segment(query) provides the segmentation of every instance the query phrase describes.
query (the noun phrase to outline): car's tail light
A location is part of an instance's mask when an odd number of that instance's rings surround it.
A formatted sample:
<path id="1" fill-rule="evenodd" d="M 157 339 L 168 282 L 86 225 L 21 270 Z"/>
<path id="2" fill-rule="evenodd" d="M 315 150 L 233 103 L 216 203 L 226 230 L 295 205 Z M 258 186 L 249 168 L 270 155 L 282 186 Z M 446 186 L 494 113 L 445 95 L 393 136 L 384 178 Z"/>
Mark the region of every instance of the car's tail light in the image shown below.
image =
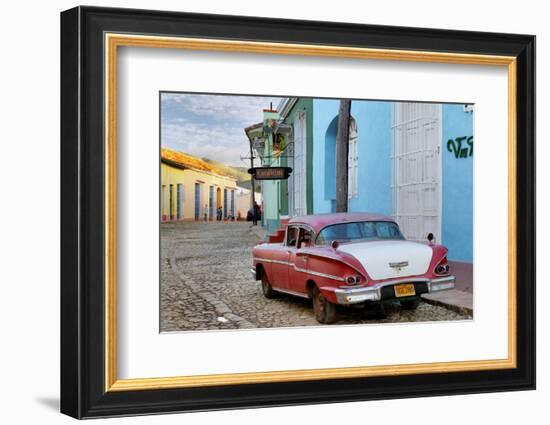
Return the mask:
<path id="1" fill-rule="evenodd" d="M 346 278 L 346 282 L 348 285 L 352 285 L 359 284 L 361 281 L 361 276 L 359 275 L 355 275 L 357 276 L 349 276 Z"/>
<path id="2" fill-rule="evenodd" d="M 446 255 L 436 266 L 434 270 L 434 273 L 438 275 L 445 275 L 449 274 L 449 266 Z"/>

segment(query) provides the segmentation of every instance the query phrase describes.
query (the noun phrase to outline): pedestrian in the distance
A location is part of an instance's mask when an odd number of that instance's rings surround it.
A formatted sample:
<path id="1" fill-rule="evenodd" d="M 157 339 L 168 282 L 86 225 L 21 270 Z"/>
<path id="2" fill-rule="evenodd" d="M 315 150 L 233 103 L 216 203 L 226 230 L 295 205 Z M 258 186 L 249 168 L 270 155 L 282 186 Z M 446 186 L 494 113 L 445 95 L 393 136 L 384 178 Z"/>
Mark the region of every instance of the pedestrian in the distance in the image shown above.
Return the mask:
<path id="1" fill-rule="evenodd" d="M 208 206 L 209 205 L 205 204 L 203 211 L 204 220 L 205 222 L 208 221 Z"/>
<path id="2" fill-rule="evenodd" d="M 261 221 L 262 211 L 261 213 L 261 208 L 255 201 L 254 206 L 254 215 L 257 221 Z"/>

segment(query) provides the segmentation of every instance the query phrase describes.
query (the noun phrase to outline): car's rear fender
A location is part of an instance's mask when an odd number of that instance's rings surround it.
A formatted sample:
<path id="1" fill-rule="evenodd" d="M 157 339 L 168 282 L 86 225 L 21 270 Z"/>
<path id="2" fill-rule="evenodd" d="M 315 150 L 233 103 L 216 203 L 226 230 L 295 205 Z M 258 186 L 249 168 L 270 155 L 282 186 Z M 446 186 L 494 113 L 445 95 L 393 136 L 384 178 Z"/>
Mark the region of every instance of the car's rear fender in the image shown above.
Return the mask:
<path id="1" fill-rule="evenodd" d="M 298 251 L 298 255 L 304 255 L 308 257 L 308 270 L 319 270 L 326 271 L 319 268 L 315 268 L 311 265 L 318 261 L 322 268 L 327 267 L 327 269 L 334 269 L 334 265 L 337 264 L 339 268 L 346 271 L 350 274 L 361 275 L 365 281 L 371 280 L 367 272 L 361 263 L 354 257 L 343 252 L 340 252 L 331 248 L 306 248 Z"/>
<path id="2" fill-rule="evenodd" d="M 308 279 L 308 291 L 314 286 L 318 288 L 323 296 L 329 301 L 333 303 L 337 302 L 336 296 L 333 290 L 348 285 L 346 278 L 350 276 L 360 277 L 361 281 L 357 286 L 363 286 L 366 282 L 365 277 L 354 268 L 338 260 L 319 256 L 313 256 L 308 259 L 307 269 Z"/>

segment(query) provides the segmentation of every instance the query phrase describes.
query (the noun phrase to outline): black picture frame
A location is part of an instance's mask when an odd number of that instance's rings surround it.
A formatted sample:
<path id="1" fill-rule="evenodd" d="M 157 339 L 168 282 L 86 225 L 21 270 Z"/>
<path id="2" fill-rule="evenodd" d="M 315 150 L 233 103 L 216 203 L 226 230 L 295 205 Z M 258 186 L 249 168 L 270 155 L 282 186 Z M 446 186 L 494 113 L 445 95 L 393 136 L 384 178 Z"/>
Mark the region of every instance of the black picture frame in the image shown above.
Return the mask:
<path id="1" fill-rule="evenodd" d="M 61 413 L 79 418 L 306 404 L 535 389 L 535 37 L 530 35 L 491 33 L 290 20 L 123 9 L 77 7 L 61 13 Z M 104 36 L 105 32 L 290 43 L 513 56 L 517 59 L 517 248 L 517 367 L 512 369 L 288 382 L 111 392 L 105 391 L 104 288 L 105 253 L 104 228 L 104 197 L 105 155 L 103 143 L 104 129 Z"/>

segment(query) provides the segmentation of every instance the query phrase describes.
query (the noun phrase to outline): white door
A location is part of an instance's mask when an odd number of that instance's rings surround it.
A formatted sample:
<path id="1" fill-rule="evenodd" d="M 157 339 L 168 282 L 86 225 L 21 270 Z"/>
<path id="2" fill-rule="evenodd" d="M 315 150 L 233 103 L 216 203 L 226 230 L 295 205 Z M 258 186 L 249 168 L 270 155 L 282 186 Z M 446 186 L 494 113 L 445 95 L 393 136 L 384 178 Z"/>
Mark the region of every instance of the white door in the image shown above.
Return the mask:
<path id="1" fill-rule="evenodd" d="M 294 134 L 293 165 L 292 180 L 288 183 L 294 187 L 289 187 L 289 198 L 292 198 L 292 202 L 289 202 L 289 211 L 292 216 L 304 215 L 307 214 L 307 200 L 306 155 L 306 113 L 302 111 L 298 113 L 294 123 Z"/>
<path id="2" fill-rule="evenodd" d="M 433 233 L 437 242 L 441 243 L 441 167 L 440 146 L 442 134 L 441 129 L 441 105 L 420 103 L 395 103 L 393 133 L 394 137 L 393 150 L 393 217 L 398 223 L 406 239 L 419 241 L 426 240 L 427 233 Z"/>

